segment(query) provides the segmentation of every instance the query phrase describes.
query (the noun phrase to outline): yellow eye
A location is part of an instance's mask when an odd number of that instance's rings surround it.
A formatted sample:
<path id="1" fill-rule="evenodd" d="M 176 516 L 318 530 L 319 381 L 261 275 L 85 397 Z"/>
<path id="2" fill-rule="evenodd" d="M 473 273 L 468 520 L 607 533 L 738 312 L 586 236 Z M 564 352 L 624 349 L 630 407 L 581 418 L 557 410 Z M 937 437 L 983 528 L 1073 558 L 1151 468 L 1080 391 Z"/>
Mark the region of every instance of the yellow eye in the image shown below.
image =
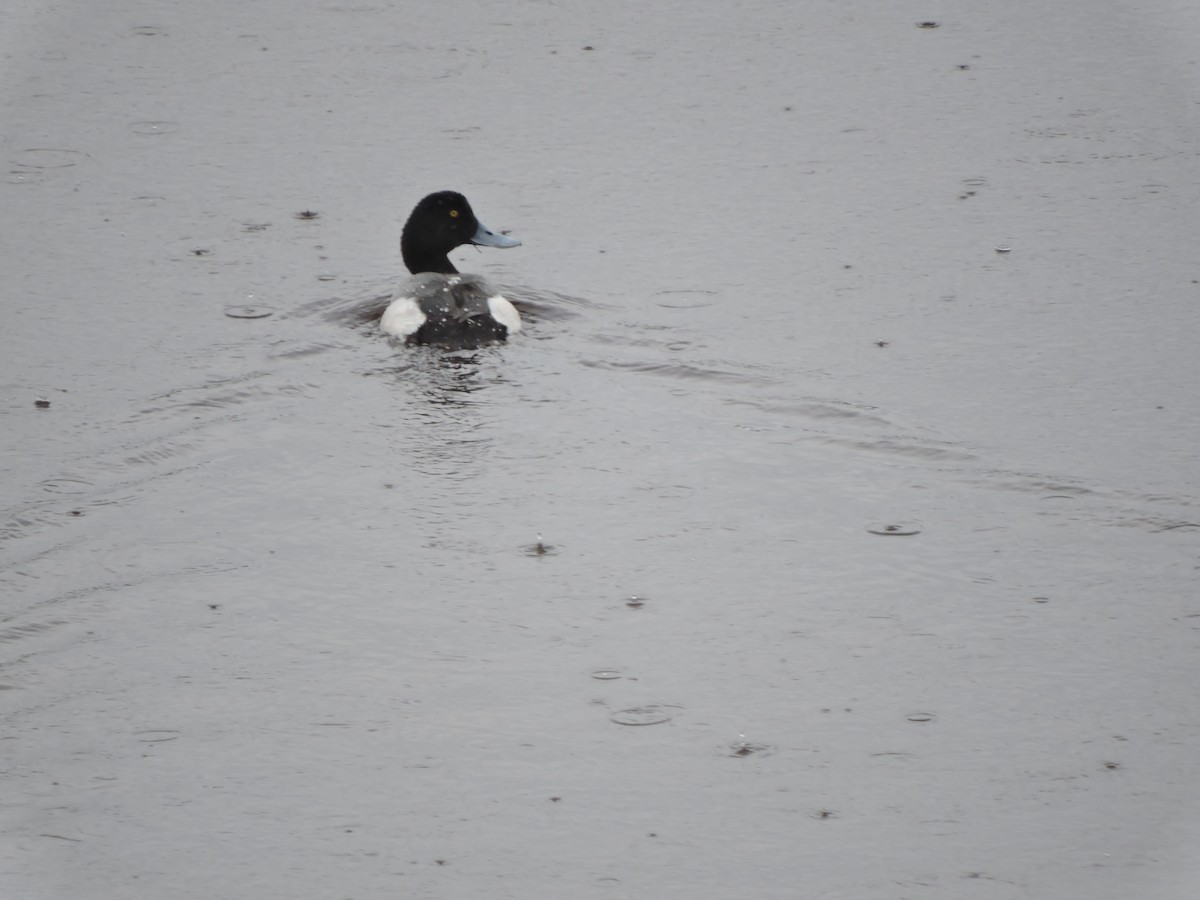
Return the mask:
<path id="1" fill-rule="evenodd" d="M 450 216 L 455 218 L 459 216 L 459 211 L 453 209 L 448 212 Z"/>

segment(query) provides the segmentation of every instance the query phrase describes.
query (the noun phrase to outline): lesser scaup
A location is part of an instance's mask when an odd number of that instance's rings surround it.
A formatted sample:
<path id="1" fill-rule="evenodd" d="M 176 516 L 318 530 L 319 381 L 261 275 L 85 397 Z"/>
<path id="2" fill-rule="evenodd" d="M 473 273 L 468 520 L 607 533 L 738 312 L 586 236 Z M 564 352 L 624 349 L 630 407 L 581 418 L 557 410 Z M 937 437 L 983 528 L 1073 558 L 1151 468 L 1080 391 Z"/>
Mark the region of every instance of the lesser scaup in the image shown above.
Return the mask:
<path id="1" fill-rule="evenodd" d="M 519 246 L 521 241 L 489 230 L 476 217 L 463 194 L 443 190 L 425 197 L 417 204 L 404 227 L 400 241 L 403 259 L 412 276 L 400 285 L 380 320 L 381 330 L 410 344 L 435 344 L 460 349 L 504 339 L 522 328 L 516 307 L 478 275 L 460 274 L 447 257 L 450 250 L 466 244 L 504 248 Z"/>

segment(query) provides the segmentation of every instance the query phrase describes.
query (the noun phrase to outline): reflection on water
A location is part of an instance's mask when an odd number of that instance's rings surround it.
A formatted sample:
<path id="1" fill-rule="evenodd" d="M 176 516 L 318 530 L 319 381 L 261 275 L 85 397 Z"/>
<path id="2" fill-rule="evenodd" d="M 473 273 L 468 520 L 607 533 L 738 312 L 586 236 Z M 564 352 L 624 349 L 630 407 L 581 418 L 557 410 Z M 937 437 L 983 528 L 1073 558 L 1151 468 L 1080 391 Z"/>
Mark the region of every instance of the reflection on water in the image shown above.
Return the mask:
<path id="1" fill-rule="evenodd" d="M 448 352 L 432 347 L 397 348 L 398 365 L 375 370 L 373 376 L 385 376 L 394 391 L 390 401 L 392 414 L 380 425 L 388 430 L 398 466 L 408 475 L 433 477 L 452 485 L 468 484 L 486 476 L 496 438 L 489 427 L 495 413 L 488 404 L 488 392 L 496 387 L 495 365 L 502 360 L 500 347 L 485 348 L 472 353 Z M 409 488 L 422 495 L 439 490 L 436 486 L 413 484 Z"/>

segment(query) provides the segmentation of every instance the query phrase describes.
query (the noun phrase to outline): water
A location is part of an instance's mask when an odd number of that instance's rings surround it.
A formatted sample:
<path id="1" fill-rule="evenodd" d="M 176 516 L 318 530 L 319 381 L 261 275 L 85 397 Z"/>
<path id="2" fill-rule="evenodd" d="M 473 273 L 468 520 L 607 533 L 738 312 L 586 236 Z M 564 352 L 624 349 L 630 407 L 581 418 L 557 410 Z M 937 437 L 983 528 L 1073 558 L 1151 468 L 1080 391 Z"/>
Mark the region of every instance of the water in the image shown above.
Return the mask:
<path id="1" fill-rule="evenodd" d="M 768 4 L 440 6 L 417 24 L 401 7 L 244 5 L 12 10 L 4 106 L 6 317 L 0 381 L 3 416 L 3 878 L 21 897 L 722 897 L 730 895 L 881 898 L 1192 897 L 1195 890 L 1197 679 L 1197 271 L 1190 242 L 1195 195 L 1187 10 L 978 8 L 922 29 L 931 11 Z M 483 219 L 522 238 L 520 251 L 455 256 L 505 286 L 529 323 L 519 340 L 470 354 L 396 349 L 372 325 L 399 270 L 397 232 L 413 201 L 438 188 L 463 189 Z"/>

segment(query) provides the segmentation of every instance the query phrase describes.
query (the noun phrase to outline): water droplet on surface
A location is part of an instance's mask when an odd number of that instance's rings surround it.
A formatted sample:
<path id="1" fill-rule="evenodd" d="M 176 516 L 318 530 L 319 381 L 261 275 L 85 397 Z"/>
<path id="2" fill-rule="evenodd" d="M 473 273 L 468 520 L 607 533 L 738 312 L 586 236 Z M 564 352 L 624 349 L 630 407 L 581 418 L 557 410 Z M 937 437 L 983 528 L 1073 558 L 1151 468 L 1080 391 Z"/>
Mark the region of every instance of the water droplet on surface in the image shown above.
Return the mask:
<path id="1" fill-rule="evenodd" d="M 745 740 L 744 735 L 740 735 L 739 740 L 730 745 L 730 756 L 742 758 L 754 755 L 769 755 L 771 748 L 767 745 Z"/>
<path id="2" fill-rule="evenodd" d="M 181 123 L 168 121 L 138 121 L 129 124 L 128 129 L 133 133 L 145 135 L 161 135 L 173 133 L 179 130 Z"/>
<path id="3" fill-rule="evenodd" d="M 613 723 L 630 726 L 645 726 L 659 724 L 670 721 L 682 711 L 682 707 L 670 705 L 648 705 L 622 710 L 612 714 L 610 718 Z"/>
<path id="4" fill-rule="evenodd" d="M 705 296 L 713 296 L 717 292 L 709 290 L 671 290 L 656 292 L 655 297 L 670 296 L 670 299 L 654 301 L 656 306 L 669 309 L 694 309 L 712 306 L 714 302 L 710 299 L 705 299 Z"/>
<path id="5" fill-rule="evenodd" d="M 537 557 L 541 557 L 556 554 L 556 549 L 555 545 L 551 545 L 544 542 L 541 534 L 537 534 L 535 544 L 527 545 L 522 548 L 525 555 Z"/>
<path id="6" fill-rule="evenodd" d="M 49 148 L 33 148 L 21 151 L 14 155 L 13 162 L 19 167 L 38 169 L 50 169 L 65 168 L 75 166 L 82 160 L 87 158 L 87 154 L 76 150 Z"/>
<path id="7" fill-rule="evenodd" d="M 241 319 L 258 319 L 271 316 L 275 311 L 273 308 L 265 306 L 243 305 L 225 307 L 224 313 L 227 317 Z"/>
<path id="8" fill-rule="evenodd" d="M 612 669 L 601 669 L 591 672 L 591 678 L 599 680 L 616 680 L 623 677 L 622 673 L 618 670 Z"/>
<path id="9" fill-rule="evenodd" d="M 172 741 L 180 738 L 180 732 L 173 730 L 147 730 L 134 734 L 139 741 L 148 743 Z"/>
<path id="10" fill-rule="evenodd" d="M 45 480 L 40 483 L 41 488 L 49 493 L 66 494 L 77 494 L 86 493 L 88 489 L 94 486 L 92 482 L 78 478 L 65 476 Z"/>
<path id="11" fill-rule="evenodd" d="M 906 716 L 907 721 L 921 724 L 936 721 L 936 715 L 924 712 L 916 712 Z"/>
<path id="12" fill-rule="evenodd" d="M 867 531 L 872 534 L 884 536 L 913 536 L 921 533 L 921 529 L 912 523 L 890 523 L 886 524 L 879 524 L 868 526 Z"/>

